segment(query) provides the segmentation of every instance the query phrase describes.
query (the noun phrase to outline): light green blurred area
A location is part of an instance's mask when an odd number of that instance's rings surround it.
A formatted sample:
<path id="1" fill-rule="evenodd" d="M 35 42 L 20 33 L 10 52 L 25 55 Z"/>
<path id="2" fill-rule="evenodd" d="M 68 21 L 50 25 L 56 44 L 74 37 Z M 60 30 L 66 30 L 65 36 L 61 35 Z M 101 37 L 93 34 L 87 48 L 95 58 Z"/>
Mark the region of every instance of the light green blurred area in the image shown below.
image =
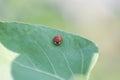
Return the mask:
<path id="1" fill-rule="evenodd" d="M 85 37 L 95 42 L 99 47 L 99 51 L 100 55 L 98 61 L 96 65 L 92 71 L 92 73 L 90 77 L 90 80 L 120 80 L 120 32 L 120 1 L 118 0 L 70 0 L 0 0 L 0 21 L 15 22 L 21 22 L 39 24 L 50 26 L 54 27 L 55 28 L 74 33 Z M 8 62 L 5 61 L 7 60 L 2 59 L 2 57 L 0 57 L 0 61 L 1 65 Z M 4 61 L 6 62 L 1 62 Z"/>

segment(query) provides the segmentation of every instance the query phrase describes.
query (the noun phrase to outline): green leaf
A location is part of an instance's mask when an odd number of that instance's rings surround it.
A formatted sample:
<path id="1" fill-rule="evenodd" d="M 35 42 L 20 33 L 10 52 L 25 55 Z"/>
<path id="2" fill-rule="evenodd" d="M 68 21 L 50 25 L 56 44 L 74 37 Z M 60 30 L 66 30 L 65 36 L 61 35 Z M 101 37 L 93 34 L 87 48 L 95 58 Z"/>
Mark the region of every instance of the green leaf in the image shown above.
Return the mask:
<path id="1" fill-rule="evenodd" d="M 95 63 L 97 59 L 98 53 L 98 49 L 94 43 L 86 39 L 79 36 L 68 33 L 61 31 L 38 25 L 27 24 L 19 23 L 0 23 L 0 42 L 8 49 L 16 54 L 20 54 L 19 55 L 12 63 L 12 65 L 11 72 L 14 80 L 87 80 L 88 78 L 88 76 Z M 54 45 L 53 38 L 57 35 L 61 35 L 63 39 L 63 42 L 58 46 Z M 79 75 L 79 79 L 77 78 Z"/>

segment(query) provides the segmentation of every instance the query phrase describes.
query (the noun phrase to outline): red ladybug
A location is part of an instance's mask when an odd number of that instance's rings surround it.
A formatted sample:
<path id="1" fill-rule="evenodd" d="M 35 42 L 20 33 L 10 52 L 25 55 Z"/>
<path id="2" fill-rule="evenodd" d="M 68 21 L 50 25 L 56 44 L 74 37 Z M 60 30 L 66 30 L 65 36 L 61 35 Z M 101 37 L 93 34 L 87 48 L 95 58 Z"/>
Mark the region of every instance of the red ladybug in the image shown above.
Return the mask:
<path id="1" fill-rule="evenodd" d="M 58 46 L 62 43 L 62 37 L 59 35 L 58 35 L 54 37 L 53 40 L 55 45 Z"/>

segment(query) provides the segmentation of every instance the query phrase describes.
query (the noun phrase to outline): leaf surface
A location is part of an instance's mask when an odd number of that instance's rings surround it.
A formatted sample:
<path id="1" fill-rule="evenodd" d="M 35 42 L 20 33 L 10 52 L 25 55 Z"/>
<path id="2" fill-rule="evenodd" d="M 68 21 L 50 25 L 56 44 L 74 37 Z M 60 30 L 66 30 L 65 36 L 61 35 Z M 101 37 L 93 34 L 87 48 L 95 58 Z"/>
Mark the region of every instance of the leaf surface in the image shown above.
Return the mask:
<path id="1" fill-rule="evenodd" d="M 20 55 L 12 62 L 12 66 L 11 73 L 12 75 L 14 80 L 73 80 L 74 78 L 74 76 L 78 75 L 81 77 L 86 77 L 83 79 L 84 78 L 80 78 L 80 80 L 86 80 L 89 74 L 89 73 L 93 67 L 94 63 L 96 62 L 98 53 L 98 49 L 94 43 L 86 39 L 79 36 L 68 33 L 54 29 L 53 29 L 39 25 L 26 24 L 22 23 L 2 23 L 1 21 L 0 26 L 0 42 L 8 49 Z M 63 39 L 62 43 L 58 46 L 54 45 L 53 38 L 57 35 L 61 35 Z"/>

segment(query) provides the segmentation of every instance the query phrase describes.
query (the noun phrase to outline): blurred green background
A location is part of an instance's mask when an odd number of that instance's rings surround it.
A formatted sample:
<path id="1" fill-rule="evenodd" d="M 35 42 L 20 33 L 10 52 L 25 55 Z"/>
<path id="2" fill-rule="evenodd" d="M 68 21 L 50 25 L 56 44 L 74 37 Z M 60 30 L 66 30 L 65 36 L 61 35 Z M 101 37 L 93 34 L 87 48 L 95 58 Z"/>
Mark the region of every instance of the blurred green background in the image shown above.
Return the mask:
<path id="1" fill-rule="evenodd" d="M 27 23 L 40 24 L 53 27 L 57 29 L 61 29 L 62 30 L 80 35 L 85 37 L 95 42 L 99 47 L 99 51 L 100 55 L 98 61 L 96 65 L 92 71 L 92 73 L 90 77 L 90 80 L 120 80 L 120 32 L 120 0 L 0 0 L 0 21 L 15 22 L 23 22 Z M 6 62 L 2 62 L 2 57 L 0 57 L 0 62 L 2 66 Z"/>

